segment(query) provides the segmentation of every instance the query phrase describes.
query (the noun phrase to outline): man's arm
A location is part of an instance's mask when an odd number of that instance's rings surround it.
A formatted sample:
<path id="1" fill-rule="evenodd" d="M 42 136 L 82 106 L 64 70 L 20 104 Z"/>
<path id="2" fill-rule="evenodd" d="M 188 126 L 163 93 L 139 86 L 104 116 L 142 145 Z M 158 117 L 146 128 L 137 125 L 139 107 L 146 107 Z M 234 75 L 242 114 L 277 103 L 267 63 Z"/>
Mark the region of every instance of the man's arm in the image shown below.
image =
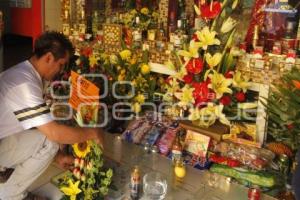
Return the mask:
<path id="1" fill-rule="evenodd" d="M 56 142 L 62 144 L 71 144 L 83 142 L 87 140 L 95 140 L 98 144 L 102 145 L 103 143 L 103 132 L 101 129 L 97 128 L 90 128 L 72 127 L 64 125 L 58 124 L 57 122 L 53 121 L 46 124 L 37 127 L 48 139 Z"/>

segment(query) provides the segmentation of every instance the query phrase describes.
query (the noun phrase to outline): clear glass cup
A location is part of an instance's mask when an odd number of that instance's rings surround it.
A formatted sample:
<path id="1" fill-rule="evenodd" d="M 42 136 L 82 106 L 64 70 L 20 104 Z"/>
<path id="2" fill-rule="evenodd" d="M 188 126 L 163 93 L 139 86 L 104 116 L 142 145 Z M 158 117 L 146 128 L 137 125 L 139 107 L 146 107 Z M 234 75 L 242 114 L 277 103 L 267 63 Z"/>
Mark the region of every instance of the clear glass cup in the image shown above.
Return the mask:
<path id="1" fill-rule="evenodd" d="M 148 172 L 150 173 L 145 174 L 143 178 L 143 190 L 145 199 L 150 200 L 160 200 L 164 199 L 167 192 L 167 181 L 165 177 L 160 173 L 156 172 Z"/>

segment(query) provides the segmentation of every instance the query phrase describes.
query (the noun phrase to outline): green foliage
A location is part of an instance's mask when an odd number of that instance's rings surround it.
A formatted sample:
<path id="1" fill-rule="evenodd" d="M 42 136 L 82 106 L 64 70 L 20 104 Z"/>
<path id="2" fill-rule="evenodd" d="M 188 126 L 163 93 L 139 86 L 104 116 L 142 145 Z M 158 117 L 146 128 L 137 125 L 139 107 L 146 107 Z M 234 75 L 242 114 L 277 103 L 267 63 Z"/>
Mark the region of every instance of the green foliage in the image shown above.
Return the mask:
<path id="1" fill-rule="evenodd" d="M 300 73 L 299 69 L 293 68 L 291 71 L 283 75 L 282 79 L 282 83 L 271 89 L 270 95 L 265 106 L 266 106 L 268 115 L 268 128 L 267 130 L 272 139 L 276 141 L 285 143 L 289 146 L 294 150 L 298 149 L 300 145 L 300 88 L 297 88 L 294 82 L 296 81 L 300 81 Z"/>

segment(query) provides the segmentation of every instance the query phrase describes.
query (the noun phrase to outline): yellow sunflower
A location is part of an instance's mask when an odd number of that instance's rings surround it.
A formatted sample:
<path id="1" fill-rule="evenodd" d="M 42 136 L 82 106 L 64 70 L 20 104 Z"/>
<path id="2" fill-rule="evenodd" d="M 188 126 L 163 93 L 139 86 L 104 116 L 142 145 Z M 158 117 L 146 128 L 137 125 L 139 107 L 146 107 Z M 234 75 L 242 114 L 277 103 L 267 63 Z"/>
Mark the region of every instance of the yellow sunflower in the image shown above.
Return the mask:
<path id="1" fill-rule="evenodd" d="M 91 141 L 87 141 L 80 143 L 76 143 L 72 145 L 73 149 L 73 152 L 74 150 L 76 156 L 80 158 L 84 158 L 91 150 Z"/>

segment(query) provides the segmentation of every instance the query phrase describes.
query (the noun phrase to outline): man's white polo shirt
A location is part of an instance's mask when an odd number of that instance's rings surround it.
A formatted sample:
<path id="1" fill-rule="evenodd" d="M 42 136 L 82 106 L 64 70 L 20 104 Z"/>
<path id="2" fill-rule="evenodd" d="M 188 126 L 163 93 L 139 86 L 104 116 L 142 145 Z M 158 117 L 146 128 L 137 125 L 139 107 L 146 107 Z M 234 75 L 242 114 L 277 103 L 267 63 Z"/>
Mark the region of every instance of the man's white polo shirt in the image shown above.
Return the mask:
<path id="1" fill-rule="evenodd" d="M 53 120 L 51 117 L 49 108 L 46 104 L 43 98 L 43 83 L 41 77 L 29 61 L 27 60 L 3 72 L 0 76 L 0 139 L 24 130 L 39 126 L 47 123 Z"/>

